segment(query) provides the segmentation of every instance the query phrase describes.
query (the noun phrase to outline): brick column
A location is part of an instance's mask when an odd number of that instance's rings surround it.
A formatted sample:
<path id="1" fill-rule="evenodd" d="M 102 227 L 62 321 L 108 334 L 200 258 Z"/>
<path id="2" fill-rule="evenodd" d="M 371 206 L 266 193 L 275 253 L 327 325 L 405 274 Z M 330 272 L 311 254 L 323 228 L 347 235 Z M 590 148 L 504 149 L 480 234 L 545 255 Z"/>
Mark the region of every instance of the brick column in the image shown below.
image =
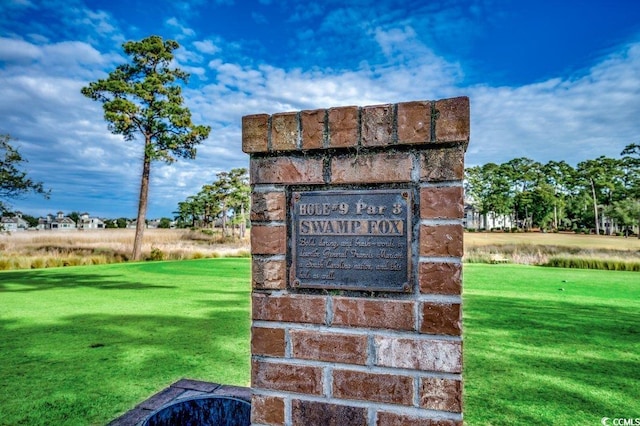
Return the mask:
<path id="1" fill-rule="evenodd" d="M 250 175 L 252 188 L 251 233 L 252 259 L 252 425 L 366 425 L 370 426 L 413 425 L 462 425 L 462 385 L 461 260 L 463 252 L 463 188 L 464 155 L 469 139 L 469 100 L 465 97 L 432 101 L 421 101 L 362 107 L 353 106 L 288 113 L 250 115 L 242 118 L 243 151 L 250 154 Z M 305 193 L 336 193 L 398 192 L 407 200 L 408 220 L 394 227 L 407 235 L 409 253 L 399 263 L 405 263 L 409 282 L 386 291 L 384 282 L 370 291 L 365 287 L 375 274 L 355 274 L 347 287 L 299 284 L 293 277 L 296 263 L 294 246 L 301 228 L 294 226 L 296 198 Z M 328 260 L 320 260 L 320 274 Z M 376 268 L 379 259 L 365 266 Z M 331 214 L 331 204 L 322 214 Z M 351 268 L 351 264 L 331 271 Z"/>

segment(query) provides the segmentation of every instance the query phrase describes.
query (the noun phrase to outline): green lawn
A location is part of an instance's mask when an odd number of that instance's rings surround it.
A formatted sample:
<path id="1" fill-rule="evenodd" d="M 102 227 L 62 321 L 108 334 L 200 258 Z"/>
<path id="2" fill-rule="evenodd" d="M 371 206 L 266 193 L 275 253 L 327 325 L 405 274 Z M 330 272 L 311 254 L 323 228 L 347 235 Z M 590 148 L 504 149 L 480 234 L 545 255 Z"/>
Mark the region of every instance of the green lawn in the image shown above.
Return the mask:
<path id="1" fill-rule="evenodd" d="M 102 425 L 178 379 L 185 377 L 245 386 L 249 384 L 249 286 L 250 262 L 246 259 L 211 259 L 195 261 L 139 263 L 65 268 L 0 273 L 0 425 Z"/>
<path id="2" fill-rule="evenodd" d="M 0 272 L 0 425 L 102 425 L 181 377 L 187 377 L 230 384 L 249 385 L 249 285 L 250 263 L 247 259 L 208 259 L 193 261 L 137 263 L 36 270 Z M 640 394 L 640 275 L 636 273 L 556 269 L 510 265 L 465 265 L 465 420 L 468 425 L 598 425 L 602 417 L 640 418 L 637 399 Z"/>
<path id="3" fill-rule="evenodd" d="M 640 418 L 640 275 L 636 272 L 619 272 L 531 267 L 516 265 L 499 265 L 474 264 L 465 266 L 464 315 L 465 337 L 465 420 L 468 425 L 600 425 L 602 417 L 619 418 Z"/>

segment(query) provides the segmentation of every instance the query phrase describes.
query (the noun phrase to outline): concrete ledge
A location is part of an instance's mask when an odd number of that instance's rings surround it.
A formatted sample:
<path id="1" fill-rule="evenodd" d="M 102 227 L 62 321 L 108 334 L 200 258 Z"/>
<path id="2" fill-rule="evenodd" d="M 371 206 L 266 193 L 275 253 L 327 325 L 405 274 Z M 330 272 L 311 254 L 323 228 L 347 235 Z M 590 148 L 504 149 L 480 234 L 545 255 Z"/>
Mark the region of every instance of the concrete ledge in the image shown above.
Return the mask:
<path id="1" fill-rule="evenodd" d="M 135 426 L 140 424 L 148 416 L 156 410 L 168 404 L 183 398 L 188 398 L 202 396 L 209 396 L 213 395 L 234 397 L 251 403 L 251 389 L 246 387 L 233 386 L 188 379 L 181 379 L 137 405 L 132 409 L 109 423 L 108 426 Z"/>

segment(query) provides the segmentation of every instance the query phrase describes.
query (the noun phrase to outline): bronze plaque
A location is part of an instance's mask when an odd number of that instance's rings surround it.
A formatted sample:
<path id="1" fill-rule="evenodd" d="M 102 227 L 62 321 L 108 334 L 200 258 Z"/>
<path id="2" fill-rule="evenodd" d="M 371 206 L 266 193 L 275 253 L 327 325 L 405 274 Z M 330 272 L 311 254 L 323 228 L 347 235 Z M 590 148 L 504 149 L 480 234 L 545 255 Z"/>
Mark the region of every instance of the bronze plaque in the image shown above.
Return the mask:
<path id="1" fill-rule="evenodd" d="M 291 207 L 291 244 L 292 264 L 290 274 L 290 282 L 293 287 L 377 291 L 408 292 L 411 288 L 411 191 L 402 189 L 387 190 L 348 190 L 293 192 Z"/>

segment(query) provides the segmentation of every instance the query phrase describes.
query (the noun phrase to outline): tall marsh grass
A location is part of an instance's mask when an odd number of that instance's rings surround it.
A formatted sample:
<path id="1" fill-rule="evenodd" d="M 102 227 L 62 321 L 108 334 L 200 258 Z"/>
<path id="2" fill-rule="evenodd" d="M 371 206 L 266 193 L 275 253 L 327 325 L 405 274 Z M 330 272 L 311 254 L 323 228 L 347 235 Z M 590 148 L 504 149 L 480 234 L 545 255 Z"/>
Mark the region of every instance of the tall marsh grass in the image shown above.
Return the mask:
<path id="1" fill-rule="evenodd" d="M 33 269 L 55 267 L 89 265 L 125 262 L 129 260 L 134 238 L 134 230 L 123 229 L 85 231 L 31 231 L 0 234 L 0 270 L 19 269 Z M 145 229 L 142 251 L 144 260 L 182 260 L 221 257 L 248 257 L 250 253 L 248 239 L 240 240 L 222 236 L 219 232 L 166 229 Z"/>
<path id="2" fill-rule="evenodd" d="M 578 236 L 563 234 L 542 234 L 538 233 L 522 234 L 474 233 L 465 235 L 465 246 L 464 263 L 508 263 L 572 268 L 638 271 L 640 263 L 640 240 L 605 236 Z"/>

